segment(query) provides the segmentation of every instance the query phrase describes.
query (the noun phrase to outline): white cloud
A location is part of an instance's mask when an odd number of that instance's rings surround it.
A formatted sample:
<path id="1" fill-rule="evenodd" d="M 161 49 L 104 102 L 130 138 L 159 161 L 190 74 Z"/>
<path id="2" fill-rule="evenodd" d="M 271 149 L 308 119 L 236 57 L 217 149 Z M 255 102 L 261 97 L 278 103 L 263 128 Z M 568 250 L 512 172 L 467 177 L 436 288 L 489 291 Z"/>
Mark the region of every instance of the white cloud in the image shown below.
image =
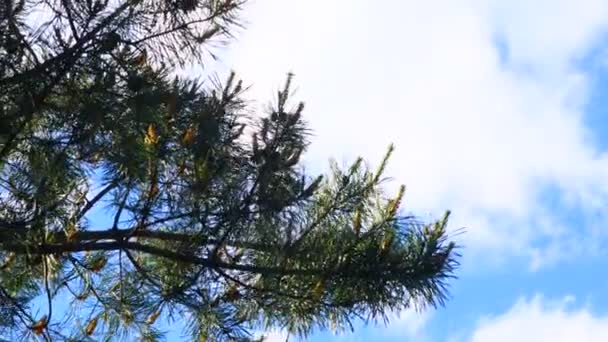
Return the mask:
<path id="1" fill-rule="evenodd" d="M 377 322 L 371 322 L 364 330 L 361 322 L 355 322 L 355 332 L 339 331 L 335 332 L 323 331 L 319 332 L 322 336 L 313 336 L 312 340 L 360 342 L 367 341 L 372 337 L 380 338 L 384 341 L 395 341 L 412 340 L 424 342 L 429 340 L 425 330 L 426 326 L 432 316 L 432 311 L 418 312 L 414 310 L 406 310 L 399 313 L 389 313 L 387 319 L 387 325 L 381 321 Z M 263 334 L 266 342 L 302 341 L 307 339 L 300 339 L 296 336 L 290 336 L 284 331 L 274 330 Z"/>
<path id="2" fill-rule="evenodd" d="M 368 325 L 364 330 L 358 323 L 355 327 L 355 332 L 339 332 L 332 335 L 325 333 L 321 336 L 317 336 L 314 340 L 332 341 L 339 342 L 345 341 L 352 342 L 359 342 L 368 341 L 372 339 L 379 339 L 383 341 L 429 341 L 429 337 L 426 331 L 427 324 L 432 317 L 432 311 L 417 312 L 414 310 L 406 310 L 400 313 L 392 313 L 388 314 L 388 321 L 386 325 L 381 321 Z"/>
<path id="3" fill-rule="evenodd" d="M 283 331 L 274 330 L 263 334 L 265 338 L 264 339 L 265 342 L 285 342 L 289 341 L 288 337 L 288 333 Z"/>
<path id="4" fill-rule="evenodd" d="M 608 341 L 608 316 L 595 316 L 586 306 L 574 310 L 568 307 L 575 299 L 569 296 L 557 301 L 549 301 L 540 296 L 536 296 L 530 300 L 519 299 L 512 308 L 502 315 L 483 319 L 471 335 L 469 340 L 473 342 L 497 342 L 508 341 L 533 342 L 537 341 L 568 342 L 572 341 L 587 342 Z"/>
<path id="5" fill-rule="evenodd" d="M 344 162 L 360 155 L 376 162 L 390 142 L 396 143 L 397 150 L 389 170 L 391 176 L 408 185 L 407 203 L 411 209 L 438 215 L 442 209 L 453 209 L 453 227 L 467 226 L 466 255 L 472 259 L 500 261 L 513 256 L 527 258 L 535 268 L 558 260 L 565 255 L 553 252 L 560 248 L 568 248 L 577 253 L 594 249 L 569 243 L 589 234 L 588 228 L 565 226 L 540 197 L 548 186 L 553 186 L 566 204 L 603 207 L 608 195 L 608 160 L 606 155 L 592 146 L 592 132 L 583 123 L 585 102 L 589 93 L 589 76 L 577 64 L 597 43 L 605 32 L 608 21 L 608 3 L 600 0 L 578 1 L 415 1 L 389 0 L 381 2 L 335 0 L 331 1 L 256 0 L 246 12 L 250 25 L 230 50 L 225 64 L 236 69 L 245 80 L 254 84 L 251 98 L 270 99 L 281 84 L 287 70 L 296 72 L 297 97 L 307 102 L 306 115 L 316 133 L 306 161 L 315 169 L 320 169 L 331 155 Z M 505 43 L 508 59 L 503 60 L 497 47 L 497 38 Z"/>
<path id="6" fill-rule="evenodd" d="M 395 315 L 389 319 L 393 324 L 388 328 L 383 330 L 383 333 L 387 334 L 390 336 L 418 336 L 422 334 L 423 329 L 429 321 L 431 314 L 429 311 L 419 312 L 409 310 Z"/>
<path id="7" fill-rule="evenodd" d="M 406 311 L 389 315 L 389 322 L 388 326 L 376 326 L 368 330 L 368 333 L 372 336 L 376 336 L 380 338 L 384 341 L 401 341 L 406 340 L 425 341 L 429 340 L 425 332 L 425 328 L 433 313 L 429 310 L 421 312 L 417 312 L 413 310 L 406 310 Z"/>
<path id="8" fill-rule="evenodd" d="M 601 0 L 589 0 L 582 3 L 570 0 L 543 0 L 535 1 L 533 5 L 523 0 L 513 1 L 491 1 L 488 6 L 492 14 L 491 20 L 496 23 L 496 33 L 506 39 L 510 49 L 510 56 L 515 63 L 530 65 L 536 68 L 546 69 L 555 67 L 562 68 L 574 59 L 582 57 L 590 46 L 598 40 L 608 24 L 608 4 Z"/>
<path id="9" fill-rule="evenodd" d="M 388 320 L 387 325 L 381 322 L 371 326 L 368 326 L 365 330 L 365 335 L 361 335 L 361 329 L 356 328 L 354 332 L 338 333 L 335 337 L 334 341 L 347 341 L 358 342 L 369 341 L 371 336 L 376 339 L 384 341 L 428 341 L 429 339 L 425 330 L 427 324 L 432 317 L 432 311 L 417 312 L 414 310 L 406 310 L 400 313 L 392 313 L 388 315 Z"/>

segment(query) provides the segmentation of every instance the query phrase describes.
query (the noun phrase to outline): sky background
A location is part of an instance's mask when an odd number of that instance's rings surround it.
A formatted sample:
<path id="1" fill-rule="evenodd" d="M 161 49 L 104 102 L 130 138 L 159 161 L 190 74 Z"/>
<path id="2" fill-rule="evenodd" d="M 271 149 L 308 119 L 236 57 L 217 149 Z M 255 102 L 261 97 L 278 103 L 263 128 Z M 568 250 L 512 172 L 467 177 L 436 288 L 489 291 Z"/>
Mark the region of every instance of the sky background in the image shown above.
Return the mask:
<path id="1" fill-rule="evenodd" d="M 411 1 L 403 0 L 252 0 L 243 13 L 248 23 L 235 42 L 220 53 L 222 61 L 206 67 L 221 74 L 232 68 L 252 87 L 247 95 L 261 106 L 271 100 L 290 70 L 295 73 L 296 99 L 306 101 L 305 115 L 315 133 L 305 159 L 308 170 L 323 172 L 330 156 L 345 164 L 360 155 L 375 164 L 392 141 L 397 148 L 387 173 L 395 180 L 390 186 L 406 183 L 406 209 L 426 219 L 440 217 L 447 208 L 453 213 L 450 229 L 466 228 L 466 233 L 457 237 L 464 247 L 459 279 L 452 283 L 452 298 L 443 309 L 396 314 L 390 324 L 359 327 L 354 334 L 314 333 L 310 341 L 523 341 L 608 341 L 608 109 L 608 11 L 608 0 Z M 271 334 L 271 342 L 286 340 L 280 331 Z"/>

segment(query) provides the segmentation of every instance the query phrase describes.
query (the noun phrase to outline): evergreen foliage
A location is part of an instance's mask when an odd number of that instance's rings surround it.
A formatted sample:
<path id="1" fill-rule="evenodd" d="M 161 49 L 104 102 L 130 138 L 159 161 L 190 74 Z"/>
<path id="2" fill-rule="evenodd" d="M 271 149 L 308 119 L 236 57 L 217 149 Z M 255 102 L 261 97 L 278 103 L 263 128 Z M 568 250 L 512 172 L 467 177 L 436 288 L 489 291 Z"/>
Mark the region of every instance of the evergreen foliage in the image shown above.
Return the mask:
<path id="1" fill-rule="evenodd" d="M 377 169 L 370 169 L 361 158 L 345 169 L 332 162 L 329 175 L 314 177 L 306 174 L 299 160 L 309 144 L 309 132 L 302 115 L 304 104 L 290 103 L 291 74 L 268 113 L 254 113 L 243 99 L 244 86 L 233 73 L 226 81 L 208 85 L 190 77 L 174 77 L 177 68 L 213 57 L 213 47 L 224 43 L 240 25 L 238 19 L 243 0 L 4 0 L 0 5 L 0 335 L 13 339 L 86 340 L 162 339 L 161 321 L 184 320 L 188 336 L 203 341 L 250 340 L 252 331 L 278 327 L 303 336 L 318 328 L 349 329 L 354 319 L 381 319 L 392 310 L 443 304 L 447 296 L 447 282 L 454 276 L 458 255 L 446 232 L 447 215 L 437 222 L 422 223 L 400 210 L 404 187 L 392 198 L 383 193 L 383 174 L 392 146 Z"/>

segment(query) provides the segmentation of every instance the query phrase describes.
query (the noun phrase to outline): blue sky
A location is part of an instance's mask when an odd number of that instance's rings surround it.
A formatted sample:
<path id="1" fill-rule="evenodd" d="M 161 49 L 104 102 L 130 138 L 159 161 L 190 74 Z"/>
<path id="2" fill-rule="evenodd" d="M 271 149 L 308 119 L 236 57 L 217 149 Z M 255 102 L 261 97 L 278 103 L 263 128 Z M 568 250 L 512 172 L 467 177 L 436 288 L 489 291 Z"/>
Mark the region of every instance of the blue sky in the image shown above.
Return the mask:
<path id="1" fill-rule="evenodd" d="M 382 1 L 254 0 L 245 11 L 248 27 L 224 53 L 224 59 L 213 66 L 214 70 L 235 69 L 252 88 L 248 95 L 262 105 L 276 92 L 288 71 L 296 73 L 297 98 L 306 101 L 306 116 L 316 134 L 305 161 L 310 170 L 323 171 L 330 156 L 346 162 L 360 155 L 376 163 L 391 141 L 398 147 L 388 172 L 397 183 L 406 183 L 406 208 L 426 218 L 438 217 L 446 208 L 453 211 L 452 229 L 466 227 L 466 234 L 457 237 L 465 247 L 462 269 L 452 287 L 452 298 L 444 308 L 417 313 L 408 311 L 395 316 L 389 325 L 360 327 L 355 334 L 316 333 L 309 339 L 313 341 L 491 341 L 608 341 L 608 181 L 608 69 L 608 2 L 602 0 L 512 1 L 498 0 L 428 1 L 386 0 Z M 285 341 L 283 332 L 272 332 L 271 341 Z"/>

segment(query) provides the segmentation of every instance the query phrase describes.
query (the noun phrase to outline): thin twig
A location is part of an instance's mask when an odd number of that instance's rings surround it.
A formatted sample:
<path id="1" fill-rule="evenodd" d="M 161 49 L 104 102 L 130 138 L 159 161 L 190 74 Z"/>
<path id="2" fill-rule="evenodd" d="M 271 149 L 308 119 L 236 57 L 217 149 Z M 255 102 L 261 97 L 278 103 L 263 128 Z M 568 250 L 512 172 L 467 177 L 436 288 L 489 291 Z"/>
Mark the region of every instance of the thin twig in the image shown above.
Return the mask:
<path id="1" fill-rule="evenodd" d="M 118 186 L 118 182 L 111 182 L 95 196 L 89 201 L 88 200 L 86 204 L 83 208 L 79 213 L 77 217 L 79 219 L 80 219 L 85 216 L 88 211 L 100 200 L 109 192 Z"/>

